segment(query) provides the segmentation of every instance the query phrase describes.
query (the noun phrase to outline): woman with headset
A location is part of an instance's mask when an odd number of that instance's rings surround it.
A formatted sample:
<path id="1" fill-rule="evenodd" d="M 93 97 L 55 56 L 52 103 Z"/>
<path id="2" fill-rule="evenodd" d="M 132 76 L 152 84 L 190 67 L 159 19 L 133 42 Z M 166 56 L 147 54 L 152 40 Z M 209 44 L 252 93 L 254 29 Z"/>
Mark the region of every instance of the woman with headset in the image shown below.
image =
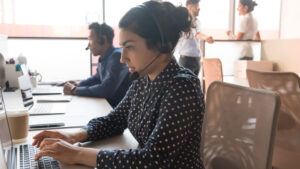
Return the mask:
<path id="1" fill-rule="evenodd" d="M 75 133 L 64 133 L 60 132 L 44 131 L 36 135 L 33 145 L 37 145 L 41 151 L 36 155 L 36 159 L 42 156 L 51 156 L 58 160 L 70 164 L 82 164 L 94 167 L 103 168 L 170 168 L 174 169 L 179 168 L 204 168 L 200 154 L 200 145 L 202 125 L 204 110 L 204 101 L 199 79 L 189 70 L 179 66 L 173 57 L 174 46 L 175 47 L 182 32 L 189 32 L 192 19 L 187 10 L 182 7 L 176 7 L 166 1 L 162 3 L 153 1 L 149 1 L 132 9 L 125 14 L 119 23 L 120 31 L 120 44 L 123 48 L 121 62 L 127 65 L 135 80 L 120 104 L 106 116 L 93 119 L 89 122 L 87 126 Z M 127 127 L 140 145 L 138 149 L 109 151 L 72 146 L 75 142 L 95 141 L 115 135 L 122 134 Z"/>

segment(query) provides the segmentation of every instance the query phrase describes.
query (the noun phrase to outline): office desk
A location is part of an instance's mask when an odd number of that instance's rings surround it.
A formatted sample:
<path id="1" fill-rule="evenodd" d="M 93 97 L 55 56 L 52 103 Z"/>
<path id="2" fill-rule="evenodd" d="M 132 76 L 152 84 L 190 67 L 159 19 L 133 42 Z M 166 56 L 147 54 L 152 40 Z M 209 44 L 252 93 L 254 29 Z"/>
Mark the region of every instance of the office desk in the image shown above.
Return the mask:
<path id="1" fill-rule="evenodd" d="M 110 138 L 95 142 L 90 142 L 77 144 L 77 145 L 85 147 L 90 147 L 100 149 L 110 150 L 121 149 L 123 150 L 134 149 L 138 148 L 138 143 L 132 135 L 128 129 L 126 129 L 124 133 L 121 135 L 115 136 Z M 89 169 L 92 167 L 88 167 L 79 165 L 69 165 L 61 164 L 61 169 Z M 27 142 L 29 144 L 31 144 L 33 140 L 32 137 L 40 131 L 30 131 L 29 134 Z M 68 131 L 70 132 L 78 130 L 79 129 L 72 128 L 74 129 L 60 129 L 58 130 L 64 131 Z"/>
<path id="2" fill-rule="evenodd" d="M 112 109 L 112 108 L 106 100 L 106 99 L 101 98 L 81 97 L 77 96 L 73 96 L 71 102 L 67 103 L 67 111 L 65 114 L 59 115 L 48 115 L 30 116 L 29 120 L 29 124 L 51 123 L 64 122 L 65 124 L 64 128 L 80 127 L 85 126 L 88 122 L 90 120 L 93 118 L 101 116 L 106 116 Z"/>

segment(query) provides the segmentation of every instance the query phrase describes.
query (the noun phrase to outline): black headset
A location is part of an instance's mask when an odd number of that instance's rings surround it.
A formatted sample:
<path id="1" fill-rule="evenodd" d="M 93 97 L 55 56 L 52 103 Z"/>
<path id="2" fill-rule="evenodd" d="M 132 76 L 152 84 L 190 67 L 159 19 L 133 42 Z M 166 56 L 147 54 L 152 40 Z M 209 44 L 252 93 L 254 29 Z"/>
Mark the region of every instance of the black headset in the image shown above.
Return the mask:
<path id="1" fill-rule="evenodd" d="M 145 9 L 150 16 L 153 20 L 155 24 L 159 31 L 160 37 L 160 42 L 158 42 L 159 44 L 159 49 L 158 49 L 160 53 L 148 64 L 139 72 L 134 72 L 130 74 L 130 78 L 131 80 L 135 80 L 139 78 L 140 77 L 140 73 L 147 69 L 160 55 L 162 53 L 166 53 L 171 52 L 172 44 L 170 43 L 166 43 L 163 35 L 162 30 L 158 22 L 158 21 L 147 8 L 144 4 L 143 4 L 139 6 L 139 8 L 144 9 Z"/>
<path id="2" fill-rule="evenodd" d="M 105 41 L 104 37 L 103 36 L 100 31 L 101 31 L 101 26 L 99 23 L 97 27 L 95 31 L 95 28 L 94 30 L 96 34 L 98 44 L 103 45 L 104 45 Z"/>
<path id="3" fill-rule="evenodd" d="M 98 42 L 100 45 L 104 45 L 105 41 L 104 37 L 100 35 L 100 36 L 97 35 Z"/>
<path id="4" fill-rule="evenodd" d="M 150 18 L 152 18 L 156 26 L 159 31 L 160 37 L 160 42 L 158 42 L 159 50 L 162 53 L 166 53 L 171 52 L 172 44 L 170 42 L 166 42 L 166 41 L 163 35 L 162 29 L 156 17 L 154 17 L 152 13 L 150 12 L 152 11 L 149 11 L 148 7 L 147 7 L 143 4 L 139 6 L 141 7 L 139 8 L 141 8 L 145 9 L 150 16 Z"/>

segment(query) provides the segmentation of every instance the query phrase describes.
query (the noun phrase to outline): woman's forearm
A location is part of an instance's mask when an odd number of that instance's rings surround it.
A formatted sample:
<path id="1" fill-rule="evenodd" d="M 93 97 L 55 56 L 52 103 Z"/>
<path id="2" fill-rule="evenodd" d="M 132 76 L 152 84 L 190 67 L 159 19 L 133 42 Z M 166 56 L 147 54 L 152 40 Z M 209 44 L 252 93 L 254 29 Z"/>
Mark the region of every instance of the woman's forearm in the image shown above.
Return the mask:
<path id="1" fill-rule="evenodd" d="M 100 150 L 91 148 L 88 148 L 80 147 L 79 151 L 75 158 L 75 160 L 76 160 L 78 164 L 82 164 L 88 166 L 95 167 L 93 168 L 97 167 L 97 157 Z"/>
<path id="2" fill-rule="evenodd" d="M 74 143 L 78 142 L 82 142 L 86 140 L 88 137 L 88 132 L 86 130 L 82 129 L 79 130 L 72 134 L 73 135 L 72 138 L 74 138 Z"/>

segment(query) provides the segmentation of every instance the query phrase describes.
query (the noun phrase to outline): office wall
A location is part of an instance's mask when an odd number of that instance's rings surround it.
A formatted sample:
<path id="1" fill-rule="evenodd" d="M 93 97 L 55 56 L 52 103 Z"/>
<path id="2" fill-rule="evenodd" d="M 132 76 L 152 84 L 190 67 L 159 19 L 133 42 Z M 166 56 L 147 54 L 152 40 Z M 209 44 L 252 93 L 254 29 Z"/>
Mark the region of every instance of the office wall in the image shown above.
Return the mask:
<path id="1" fill-rule="evenodd" d="M 7 53 L 7 36 L 5 35 L 1 35 L 0 33 L 0 52 L 2 55 L 6 55 Z"/>
<path id="2" fill-rule="evenodd" d="M 300 39 L 284 39 L 282 40 L 270 40 L 262 41 L 262 60 L 266 60 L 271 61 L 275 63 L 275 67 L 274 68 L 275 70 L 284 71 L 291 71 L 300 74 L 300 65 L 299 67 L 300 59 Z"/>
<path id="3" fill-rule="evenodd" d="M 280 38 L 283 39 L 293 39 L 300 38 L 300 24 L 299 20 L 300 16 L 300 12 L 299 8 L 300 6 L 300 1 L 298 0 L 282 0 L 281 13 L 280 35 Z"/>
<path id="4" fill-rule="evenodd" d="M 36 70 L 43 75 L 43 80 L 47 81 L 58 80 L 84 79 L 90 76 L 90 52 L 85 50 L 88 43 L 88 41 L 84 39 L 32 39 L 25 38 L 23 39 L 12 39 L 8 38 L 8 52 L 9 54 L 4 57 L 9 58 L 17 58 L 21 54 L 27 57 L 28 65 L 31 70 Z"/>

